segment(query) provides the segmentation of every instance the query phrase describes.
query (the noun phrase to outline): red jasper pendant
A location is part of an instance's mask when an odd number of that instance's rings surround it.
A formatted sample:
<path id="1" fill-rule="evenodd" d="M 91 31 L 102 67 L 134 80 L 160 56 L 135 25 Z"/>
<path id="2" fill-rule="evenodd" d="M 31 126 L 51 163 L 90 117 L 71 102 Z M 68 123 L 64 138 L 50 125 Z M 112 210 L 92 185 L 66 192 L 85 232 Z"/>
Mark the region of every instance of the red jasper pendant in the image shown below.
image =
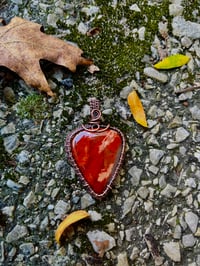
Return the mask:
<path id="1" fill-rule="evenodd" d="M 101 113 L 99 109 L 99 101 L 93 98 L 90 103 L 91 117 L 89 124 L 80 127 L 67 136 L 65 145 L 68 158 L 72 165 L 75 169 L 78 176 L 80 177 L 84 184 L 95 198 L 100 198 L 104 197 L 110 188 L 113 181 L 118 173 L 124 156 L 125 144 L 125 140 L 123 135 L 119 129 L 113 127 L 101 125 L 100 124 Z"/>

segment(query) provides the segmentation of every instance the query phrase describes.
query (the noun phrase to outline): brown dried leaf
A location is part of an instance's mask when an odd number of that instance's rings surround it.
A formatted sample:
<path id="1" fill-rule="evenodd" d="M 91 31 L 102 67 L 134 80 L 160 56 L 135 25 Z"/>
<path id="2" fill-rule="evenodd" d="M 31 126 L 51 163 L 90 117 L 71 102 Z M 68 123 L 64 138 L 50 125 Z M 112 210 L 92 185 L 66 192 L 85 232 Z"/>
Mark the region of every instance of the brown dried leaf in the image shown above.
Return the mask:
<path id="1" fill-rule="evenodd" d="M 55 95 L 52 91 L 40 67 L 39 61 L 42 59 L 47 60 L 51 62 L 68 68 L 70 71 L 75 72 L 77 65 L 91 65 L 93 61 L 82 57 L 82 50 L 77 47 L 72 45 L 52 36 L 46 34 L 41 31 L 42 26 L 36 23 L 31 22 L 15 16 L 8 25 L 0 27 L 0 65 L 4 66 L 17 73 L 27 84 L 47 93 L 50 97 Z"/>

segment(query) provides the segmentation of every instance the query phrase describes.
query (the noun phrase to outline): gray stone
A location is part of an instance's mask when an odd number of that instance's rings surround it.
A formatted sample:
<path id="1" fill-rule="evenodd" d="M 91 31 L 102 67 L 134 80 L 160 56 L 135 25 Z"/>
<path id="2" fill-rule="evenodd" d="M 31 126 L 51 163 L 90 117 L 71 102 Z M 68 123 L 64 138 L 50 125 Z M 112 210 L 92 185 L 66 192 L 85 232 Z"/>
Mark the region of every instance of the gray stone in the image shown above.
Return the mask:
<path id="1" fill-rule="evenodd" d="M 4 138 L 4 145 L 5 149 L 8 153 L 12 153 L 18 146 L 19 145 L 19 141 L 16 134 L 9 136 Z"/>
<path id="2" fill-rule="evenodd" d="M 185 248 L 189 247 L 193 247 L 194 246 L 196 242 L 196 238 L 191 234 L 185 234 L 187 235 L 183 235 L 182 239 L 182 243 Z"/>
<path id="3" fill-rule="evenodd" d="M 87 234 L 87 236 L 95 251 L 95 252 L 101 254 L 99 255 L 104 255 L 99 253 L 106 251 L 107 251 L 111 249 L 116 246 L 116 244 L 115 239 L 105 232 L 103 231 L 97 230 L 93 230 L 95 231 L 89 231 Z M 102 247 L 101 244 L 105 246 L 105 243 L 107 243 L 107 247 L 106 248 L 102 250 L 101 247 Z"/>
<path id="4" fill-rule="evenodd" d="M 15 209 L 15 206 L 5 206 L 5 207 L 1 209 L 2 213 L 8 215 L 6 216 L 12 217 Z"/>
<path id="5" fill-rule="evenodd" d="M 90 194 L 86 193 L 88 194 L 83 195 L 81 198 L 81 208 L 84 209 L 96 203 L 95 202 L 95 201 Z"/>
<path id="6" fill-rule="evenodd" d="M 186 212 L 185 215 L 185 220 L 187 224 L 192 232 L 193 233 L 195 233 L 196 232 L 199 220 L 199 218 L 195 213 L 191 212 Z"/>
<path id="7" fill-rule="evenodd" d="M 192 44 L 192 40 L 191 42 L 190 38 L 186 37 L 185 35 L 181 40 L 182 46 L 187 47 L 185 48 L 189 48 Z"/>
<path id="8" fill-rule="evenodd" d="M 22 238 L 28 234 L 28 231 L 26 227 L 24 226 L 17 225 L 12 229 L 13 230 L 9 232 L 6 238 L 6 241 L 9 243 L 15 242 L 16 241 L 21 238 Z"/>
<path id="9" fill-rule="evenodd" d="M 133 261 L 138 258 L 140 252 L 138 248 L 137 247 L 133 247 L 130 257 L 131 260 Z"/>
<path id="10" fill-rule="evenodd" d="M 146 67 L 144 70 L 144 74 L 149 77 L 159 81 L 163 83 L 166 83 L 168 80 L 168 76 L 166 74 L 162 73 L 155 69 L 151 67 Z"/>
<path id="11" fill-rule="evenodd" d="M 149 200 L 148 200 L 144 202 L 144 208 L 147 213 L 150 213 L 153 209 L 153 202 Z"/>
<path id="12" fill-rule="evenodd" d="M 83 12 L 88 16 L 92 16 L 98 13 L 99 11 L 99 7 L 97 6 L 91 6 L 87 7 L 82 8 L 81 12 L 82 11 Z"/>
<path id="13" fill-rule="evenodd" d="M 93 221 L 98 221 L 102 219 L 102 215 L 99 213 L 98 212 L 89 210 L 88 212 L 90 216 L 90 219 Z"/>
<path id="14" fill-rule="evenodd" d="M 62 201 L 64 200 L 59 200 L 56 204 L 54 209 L 54 213 L 58 215 L 66 215 L 71 208 L 70 203 L 68 202 Z"/>
<path id="15" fill-rule="evenodd" d="M 132 185 L 135 186 L 139 185 L 141 176 L 143 171 L 142 170 L 142 169 L 136 167 L 138 166 L 133 166 L 133 167 L 129 169 L 128 173 L 132 176 L 131 181 Z"/>
<path id="16" fill-rule="evenodd" d="M 82 22 L 80 22 L 78 26 L 78 31 L 83 34 L 85 35 L 86 34 L 88 30 L 88 26 Z"/>
<path id="17" fill-rule="evenodd" d="M 177 239 L 181 239 L 182 231 L 181 226 L 180 225 L 176 225 L 174 229 L 173 238 Z"/>
<path id="18" fill-rule="evenodd" d="M 127 253 L 125 252 L 121 253 L 119 253 L 117 257 L 117 262 L 116 266 L 129 266 L 127 255 Z"/>
<path id="19" fill-rule="evenodd" d="M 30 155 L 29 151 L 25 150 L 24 150 L 20 152 L 17 157 L 18 162 L 22 164 L 28 163 L 30 161 L 29 157 Z"/>
<path id="20" fill-rule="evenodd" d="M 15 124 L 12 122 L 9 123 L 1 129 L 1 135 L 14 134 L 16 130 L 15 128 Z"/>
<path id="21" fill-rule="evenodd" d="M 154 164 L 152 165 L 157 165 L 163 156 L 164 156 L 165 152 L 163 150 L 155 149 L 150 149 L 149 153 L 150 161 Z"/>
<path id="22" fill-rule="evenodd" d="M 187 180 L 186 178 L 185 185 L 191 188 L 196 188 L 197 186 L 197 184 L 194 178 L 188 178 Z"/>
<path id="23" fill-rule="evenodd" d="M 145 187 L 140 187 L 137 192 L 139 196 L 143 199 L 146 199 L 147 198 L 149 194 L 149 190 Z"/>
<path id="24" fill-rule="evenodd" d="M 176 4 L 170 4 L 169 7 L 169 13 L 170 15 L 175 17 L 176 16 L 181 16 L 184 9 L 183 6 Z"/>
<path id="25" fill-rule="evenodd" d="M 187 139 L 190 134 L 185 128 L 181 127 L 177 129 L 175 136 L 175 141 L 179 143 L 182 142 Z"/>
<path id="26" fill-rule="evenodd" d="M 66 175 L 66 173 L 68 166 L 66 162 L 67 161 L 62 160 L 58 160 L 55 165 L 55 168 L 57 172 L 64 175 L 65 173 Z"/>
<path id="27" fill-rule="evenodd" d="M 176 36 L 180 37 L 184 36 L 188 37 L 192 39 L 199 39 L 200 37 L 200 24 L 194 22 L 188 21 L 186 21 L 183 17 L 179 16 L 176 16 L 173 20 L 172 22 L 173 34 Z"/>
<path id="28" fill-rule="evenodd" d="M 150 165 L 148 169 L 149 171 L 155 175 L 157 175 L 158 171 L 159 173 L 159 168 L 153 165 Z"/>
<path id="29" fill-rule="evenodd" d="M 14 181 L 10 179 L 8 179 L 6 183 L 7 186 L 12 189 L 18 191 L 22 188 L 22 185 L 21 185 Z"/>
<path id="30" fill-rule="evenodd" d="M 168 257 L 175 262 L 180 262 L 181 260 L 180 246 L 178 242 L 167 242 L 169 243 L 164 243 L 163 248 Z"/>
<path id="31" fill-rule="evenodd" d="M 163 196 L 170 198 L 174 195 L 177 190 L 177 188 L 169 184 L 167 184 L 167 186 L 162 190 L 160 194 Z"/>
<path id="32" fill-rule="evenodd" d="M 193 119 L 196 120 L 200 120 L 200 108 L 199 110 L 198 106 L 194 105 L 196 106 L 194 106 L 189 109 L 191 113 Z"/>
<path id="33" fill-rule="evenodd" d="M 129 212 L 130 212 L 132 208 L 135 201 L 136 196 L 135 195 L 131 195 L 133 196 L 127 198 L 124 203 L 123 206 L 122 220 Z"/>
<path id="34" fill-rule="evenodd" d="M 41 222 L 40 226 L 40 230 L 43 231 L 45 231 L 47 229 L 49 221 L 48 216 L 46 216 Z"/>
<path id="35" fill-rule="evenodd" d="M 141 10 L 138 6 L 137 4 L 133 4 L 128 8 L 132 11 L 139 12 L 141 12 Z"/>
<path id="36" fill-rule="evenodd" d="M 127 86 L 123 88 L 122 89 L 120 93 L 120 97 L 123 99 L 127 99 L 128 96 L 131 91 L 133 91 L 133 87 L 129 86 Z"/>
<path id="37" fill-rule="evenodd" d="M 57 26 L 58 16 L 54 13 L 50 13 L 49 15 L 48 13 L 47 20 L 47 24 L 51 26 L 56 28 Z"/>
<path id="38" fill-rule="evenodd" d="M 28 257 L 34 254 L 35 253 L 35 249 L 33 243 L 23 243 L 25 244 L 21 244 L 19 247 L 21 251 L 24 255 Z"/>
<path id="39" fill-rule="evenodd" d="M 23 205 L 28 208 L 30 208 L 35 202 L 35 198 L 36 200 L 35 195 L 33 192 L 34 191 L 30 191 L 28 195 L 24 198 Z"/>

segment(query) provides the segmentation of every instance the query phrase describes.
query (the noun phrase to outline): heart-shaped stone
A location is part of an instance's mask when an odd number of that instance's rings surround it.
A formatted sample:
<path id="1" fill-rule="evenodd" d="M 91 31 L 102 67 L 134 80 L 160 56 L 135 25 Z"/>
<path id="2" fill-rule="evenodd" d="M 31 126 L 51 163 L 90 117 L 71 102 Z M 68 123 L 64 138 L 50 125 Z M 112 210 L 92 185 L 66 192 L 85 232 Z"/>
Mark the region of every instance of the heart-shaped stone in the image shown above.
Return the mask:
<path id="1" fill-rule="evenodd" d="M 77 173 L 88 188 L 92 195 L 97 198 L 101 198 L 105 196 L 105 195 L 111 187 L 111 184 L 115 178 L 118 172 L 122 162 L 124 156 L 125 142 L 123 134 L 117 128 L 111 127 L 99 126 L 98 129 L 94 130 L 87 129 L 86 127 L 82 127 L 76 130 L 69 135 L 66 140 L 66 150 L 68 158 L 74 167 Z"/>

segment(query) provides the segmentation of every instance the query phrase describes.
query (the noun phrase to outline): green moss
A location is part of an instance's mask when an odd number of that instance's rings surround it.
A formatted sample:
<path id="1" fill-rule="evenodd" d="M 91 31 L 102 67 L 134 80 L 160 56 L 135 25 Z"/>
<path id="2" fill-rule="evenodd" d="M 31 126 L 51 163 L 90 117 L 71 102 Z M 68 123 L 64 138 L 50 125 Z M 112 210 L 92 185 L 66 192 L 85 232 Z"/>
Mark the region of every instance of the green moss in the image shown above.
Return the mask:
<path id="1" fill-rule="evenodd" d="M 41 120 L 48 117 L 49 116 L 48 111 L 48 105 L 42 95 L 35 94 L 31 94 L 24 98 L 20 99 L 19 103 L 17 107 L 17 113 L 21 118 L 25 118 L 37 120 Z"/>
<path id="2" fill-rule="evenodd" d="M 192 1 L 184 0 L 182 4 L 184 6 L 183 15 L 186 20 L 190 20 L 195 22 L 199 16 L 200 15 L 199 6 L 199 1 L 197 0 Z"/>
<path id="3" fill-rule="evenodd" d="M 122 87 L 127 85 L 135 76 L 136 71 L 138 71 L 142 74 L 144 66 L 142 62 L 144 55 L 150 53 L 150 46 L 154 37 L 154 35 L 158 33 L 158 22 L 162 20 L 163 15 L 168 16 L 168 9 L 169 1 L 163 1 L 163 3 L 151 6 L 146 0 L 140 2 L 138 5 L 142 12 L 136 12 L 129 9 L 133 2 L 128 0 L 125 6 L 119 3 L 116 8 L 111 6 L 112 1 L 107 1 L 97 0 L 96 5 L 100 7 L 99 14 L 103 15 L 95 18 L 90 26 L 91 27 L 99 27 L 101 30 L 99 35 L 92 37 L 80 34 L 74 26 L 70 27 L 71 34 L 67 35 L 66 39 L 77 43 L 85 53 L 84 55 L 94 59 L 94 63 L 100 68 L 100 72 L 95 74 L 97 81 L 94 86 L 91 85 L 83 79 L 81 75 L 76 75 L 75 84 L 81 95 L 84 101 L 89 97 L 94 96 L 101 98 L 104 96 L 112 97 L 118 95 Z M 137 29 L 141 27 L 145 27 L 145 40 L 139 40 L 137 34 L 133 34 L 134 29 Z M 75 11 L 80 13 L 77 16 L 81 22 L 88 21 L 86 14 L 77 10 Z M 64 24 L 60 23 L 59 26 L 65 28 Z M 88 73 L 83 73 L 86 78 Z"/>

